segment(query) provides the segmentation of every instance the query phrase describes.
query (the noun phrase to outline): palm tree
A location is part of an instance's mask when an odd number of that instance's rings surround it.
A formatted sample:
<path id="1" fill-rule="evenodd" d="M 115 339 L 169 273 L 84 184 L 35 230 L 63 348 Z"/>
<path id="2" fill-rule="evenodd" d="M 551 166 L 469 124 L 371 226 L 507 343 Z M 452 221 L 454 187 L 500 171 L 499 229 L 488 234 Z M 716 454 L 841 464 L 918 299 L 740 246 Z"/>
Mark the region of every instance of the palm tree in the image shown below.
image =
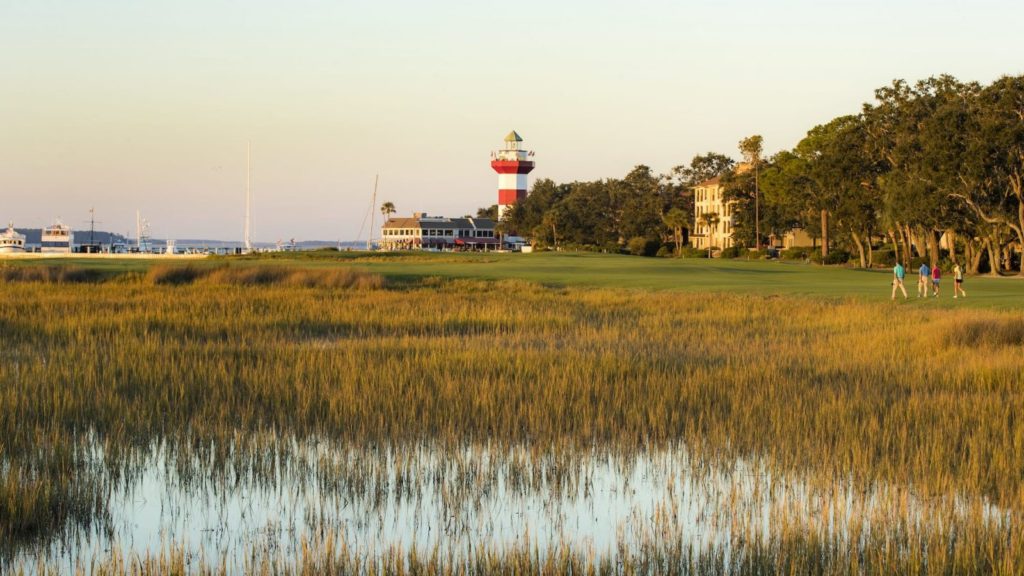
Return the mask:
<path id="1" fill-rule="evenodd" d="M 759 166 L 763 149 L 763 138 L 759 135 L 753 135 L 740 141 L 739 148 L 745 159 L 754 168 L 754 182 L 755 188 L 754 192 L 755 208 L 755 249 L 760 250 L 761 245 L 760 228 L 759 199 L 758 174 Z"/>
<path id="2" fill-rule="evenodd" d="M 389 201 L 383 203 L 380 208 L 380 210 L 386 221 L 390 215 L 396 213 L 396 209 L 394 204 Z"/>
<path id="3" fill-rule="evenodd" d="M 507 232 L 508 225 L 506 220 L 498 220 L 495 224 L 494 232 L 498 239 L 497 250 L 503 250 L 504 246 L 503 243 L 503 239 Z"/>
<path id="4" fill-rule="evenodd" d="M 545 228 L 550 228 L 552 235 L 552 239 L 555 250 L 557 251 L 559 246 L 558 235 L 558 222 L 560 215 L 557 209 L 553 208 L 544 214 L 542 218 L 541 227 Z"/>
<path id="5" fill-rule="evenodd" d="M 700 220 L 707 227 L 706 237 L 708 244 L 708 258 L 712 257 L 712 250 L 711 240 L 712 234 L 711 230 L 719 224 L 720 218 L 716 212 L 709 212 L 701 215 Z"/>
<path id="6" fill-rule="evenodd" d="M 683 228 L 687 227 L 689 221 L 688 216 L 684 211 L 679 208 L 672 208 L 663 216 L 663 220 L 667 227 L 672 228 L 676 256 L 680 255 L 683 241 L 682 236 L 682 232 Z"/>

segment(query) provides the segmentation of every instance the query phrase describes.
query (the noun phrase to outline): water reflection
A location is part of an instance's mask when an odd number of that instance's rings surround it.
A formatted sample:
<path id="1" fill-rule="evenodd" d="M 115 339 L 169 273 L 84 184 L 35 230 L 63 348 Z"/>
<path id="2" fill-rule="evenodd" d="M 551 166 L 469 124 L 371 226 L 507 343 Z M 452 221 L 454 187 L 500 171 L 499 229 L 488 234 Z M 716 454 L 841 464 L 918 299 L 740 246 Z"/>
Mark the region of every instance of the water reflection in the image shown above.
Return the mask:
<path id="1" fill-rule="evenodd" d="M 1009 526 L 1011 515 L 980 502 L 954 498 L 922 501 L 911 490 L 882 486 L 855 488 L 851 482 L 821 483 L 775 475 L 762 463 L 743 461 L 715 463 L 693 459 L 683 446 L 648 451 L 555 449 L 479 444 L 444 446 L 426 444 L 351 446 L 315 439 L 301 441 L 271 437 L 222 450 L 208 445 L 162 443 L 117 459 L 97 448 L 92 457 L 107 462 L 107 475 L 109 521 L 102 527 L 72 530 L 43 550 L 23 550 L 18 560 L 32 565 L 39 556 L 59 566 L 86 565 L 115 548 L 128 555 L 158 554 L 172 545 L 184 547 L 187 556 L 242 571 L 253 549 L 272 556 L 295 557 L 305 540 L 331 538 L 367 556 L 393 549 L 444 550 L 456 558 L 483 547 L 534 547 L 540 552 L 564 545 L 612 558 L 654 540 L 700 550 L 719 549 L 728 558 L 732 542 L 766 541 L 787 531 L 815 534 L 827 539 L 865 546 L 872 526 L 904 525 L 910 530 L 927 530 L 931 523 L 980 513 L 988 525 Z"/>

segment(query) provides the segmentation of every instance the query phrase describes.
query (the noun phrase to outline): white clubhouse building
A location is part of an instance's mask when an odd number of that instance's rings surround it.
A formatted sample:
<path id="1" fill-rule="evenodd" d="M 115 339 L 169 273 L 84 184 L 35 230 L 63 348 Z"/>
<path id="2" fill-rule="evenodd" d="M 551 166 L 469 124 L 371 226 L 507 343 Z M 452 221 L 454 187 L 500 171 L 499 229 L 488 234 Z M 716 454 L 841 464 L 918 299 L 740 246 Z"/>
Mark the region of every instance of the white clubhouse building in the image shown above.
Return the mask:
<path id="1" fill-rule="evenodd" d="M 380 247 L 384 250 L 402 250 L 427 248 L 468 250 L 477 249 L 494 249 L 498 247 L 498 240 L 495 233 L 495 223 L 492 219 L 470 217 L 454 218 L 435 216 L 429 216 L 425 213 L 414 213 L 413 217 L 401 217 L 389 218 L 382 228 Z"/>

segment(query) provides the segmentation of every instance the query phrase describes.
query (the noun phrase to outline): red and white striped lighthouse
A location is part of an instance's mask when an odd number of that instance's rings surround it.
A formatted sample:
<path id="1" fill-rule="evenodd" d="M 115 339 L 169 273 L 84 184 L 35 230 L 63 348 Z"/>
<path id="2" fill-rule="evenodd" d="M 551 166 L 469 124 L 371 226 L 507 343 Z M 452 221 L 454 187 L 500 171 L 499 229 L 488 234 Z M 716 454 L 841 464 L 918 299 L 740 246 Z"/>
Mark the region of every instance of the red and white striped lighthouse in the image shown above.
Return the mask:
<path id="1" fill-rule="evenodd" d="M 527 175 L 534 169 L 534 163 L 531 159 L 534 153 L 520 149 L 521 137 L 513 130 L 504 139 L 505 144 L 504 148 L 492 153 L 491 167 L 498 173 L 498 219 L 503 219 L 509 208 L 519 200 L 527 197 L 528 185 Z"/>

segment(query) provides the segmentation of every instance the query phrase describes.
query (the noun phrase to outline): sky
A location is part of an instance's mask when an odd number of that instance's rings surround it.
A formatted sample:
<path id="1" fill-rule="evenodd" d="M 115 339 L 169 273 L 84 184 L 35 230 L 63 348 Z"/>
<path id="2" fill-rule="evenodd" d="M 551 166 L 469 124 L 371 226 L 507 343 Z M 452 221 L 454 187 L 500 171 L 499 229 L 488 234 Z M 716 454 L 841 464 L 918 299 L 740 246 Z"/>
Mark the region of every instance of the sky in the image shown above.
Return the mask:
<path id="1" fill-rule="evenodd" d="M 380 227 L 379 204 L 391 200 L 401 216 L 415 211 L 458 217 L 497 202 L 497 177 L 489 166 L 490 154 L 514 128 L 536 154 L 532 177 L 564 182 L 622 177 L 640 163 L 662 173 L 710 150 L 738 157 L 737 141 L 752 134 L 763 134 L 767 154 L 793 147 L 812 126 L 858 111 L 876 89 L 900 77 L 911 81 L 945 73 L 980 83 L 1024 73 L 1024 3 L 1006 0 L 898 0 L 540 1 L 174 0 L 0 0 L 0 219 L 24 228 L 45 226 L 58 217 L 77 228 L 87 227 L 92 207 L 100 228 L 134 236 L 136 210 L 149 222 L 154 238 L 241 240 L 244 227 L 247 143 L 251 148 L 254 240 L 365 240 L 371 208 Z M 372 200 L 375 176 L 380 175 L 376 205 Z"/>

